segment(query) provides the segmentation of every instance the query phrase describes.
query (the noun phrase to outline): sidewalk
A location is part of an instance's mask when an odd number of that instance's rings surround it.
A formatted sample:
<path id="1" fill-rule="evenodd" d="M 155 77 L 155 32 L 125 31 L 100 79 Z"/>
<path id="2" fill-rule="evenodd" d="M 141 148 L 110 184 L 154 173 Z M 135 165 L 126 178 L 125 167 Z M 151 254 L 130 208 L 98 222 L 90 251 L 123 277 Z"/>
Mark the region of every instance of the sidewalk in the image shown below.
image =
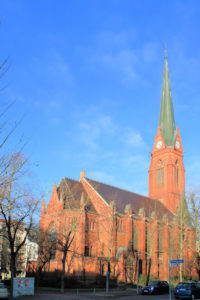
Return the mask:
<path id="1" fill-rule="evenodd" d="M 114 299 L 119 297 L 132 296 L 137 294 L 135 289 L 129 289 L 125 290 L 111 290 L 108 294 L 104 291 L 96 291 L 86 292 L 82 290 L 78 290 L 75 292 L 65 292 L 64 294 L 56 293 L 39 293 L 35 294 L 34 298 L 37 300 L 37 298 L 41 300 L 46 300 L 44 299 L 53 300 L 64 300 L 91 299 Z"/>

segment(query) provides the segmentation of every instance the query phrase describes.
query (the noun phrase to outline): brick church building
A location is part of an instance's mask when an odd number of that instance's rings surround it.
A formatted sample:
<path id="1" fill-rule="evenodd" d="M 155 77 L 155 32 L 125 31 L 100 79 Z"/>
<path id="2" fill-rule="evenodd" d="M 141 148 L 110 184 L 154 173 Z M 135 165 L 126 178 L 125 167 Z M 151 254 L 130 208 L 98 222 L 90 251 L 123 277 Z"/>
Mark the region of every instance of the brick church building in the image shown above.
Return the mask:
<path id="1" fill-rule="evenodd" d="M 179 228 L 177 224 L 177 215 L 180 202 L 185 192 L 185 171 L 183 161 L 183 149 L 178 128 L 175 124 L 168 69 L 167 57 L 165 55 L 163 81 L 160 112 L 158 129 L 151 154 L 151 160 L 149 170 L 149 193 L 147 197 L 87 178 L 84 171 L 80 171 L 80 180 L 78 181 L 63 177 L 58 187 L 54 184 L 50 200 L 46 208 L 44 200 L 41 209 L 40 228 L 51 232 L 54 237 L 59 237 L 64 240 L 70 231 L 73 237 L 66 259 L 66 275 L 74 275 L 78 277 L 93 277 L 105 275 L 109 267 L 111 276 L 121 281 L 132 282 L 137 280 L 137 269 L 142 274 L 146 275 L 151 261 L 151 273 L 158 278 L 168 280 L 169 259 L 175 259 L 180 258 L 185 260 L 184 269 L 185 274 L 191 275 L 192 257 L 192 252 L 184 245 L 180 254 L 179 249 Z M 49 265 L 50 271 L 62 270 L 62 254 L 58 246 Z M 184 240 L 188 245 L 191 241 L 192 231 L 188 225 L 187 229 L 188 235 Z"/>

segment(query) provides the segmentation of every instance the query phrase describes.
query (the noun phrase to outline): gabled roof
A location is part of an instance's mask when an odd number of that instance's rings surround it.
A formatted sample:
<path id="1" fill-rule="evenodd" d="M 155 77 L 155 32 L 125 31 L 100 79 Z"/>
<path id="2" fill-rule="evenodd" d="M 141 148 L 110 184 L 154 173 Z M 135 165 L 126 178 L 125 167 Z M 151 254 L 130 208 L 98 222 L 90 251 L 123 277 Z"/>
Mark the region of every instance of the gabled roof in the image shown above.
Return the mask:
<path id="1" fill-rule="evenodd" d="M 79 181 L 74 180 L 67 178 L 63 178 L 60 183 L 58 188 L 57 189 L 58 196 L 60 200 L 62 200 L 65 209 L 80 209 L 80 205 L 81 197 L 85 197 L 84 198 L 88 211 L 95 212 L 97 212 L 96 211 L 82 185 Z"/>
<path id="2" fill-rule="evenodd" d="M 146 216 L 149 217 L 151 216 L 152 212 L 156 212 L 157 217 L 160 219 L 165 215 L 167 215 L 170 219 L 174 217 L 173 213 L 166 208 L 160 201 L 156 200 L 128 191 L 112 186 L 99 182 L 92 180 L 87 178 L 87 180 L 92 186 L 103 198 L 109 205 L 111 203 L 110 202 L 114 200 L 116 204 L 117 211 L 123 213 L 125 209 L 126 205 L 130 204 L 133 212 L 137 215 L 142 207 L 143 208 Z"/>
<path id="3" fill-rule="evenodd" d="M 106 184 L 90 179 L 86 178 L 89 183 L 101 196 L 108 204 L 114 200 L 116 204 L 116 208 L 119 213 L 124 213 L 125 207 L 130 204 L 133 213 L 138 214 L 142 211 L 140 210 L 143 209 L 146 217 L 150 217 L 154 211 L 159 219 L 167 215 L 170 220 L 174 217 L 173 213 L 166 208 L 160 201 L 150 198 L 116 187 Z M 60 200 L 62 200 L 65 209 L 80 209 L 80 201 L 83 196 L 87 207 L 87 211 L 97 213 L 93 205 L 91 200 L 86 192 L 83 187 L 82 182 L 78 181 L 67 178 L 63 178 L 60 183 L 59 187 L 57 189 L 58 196 Z"/>

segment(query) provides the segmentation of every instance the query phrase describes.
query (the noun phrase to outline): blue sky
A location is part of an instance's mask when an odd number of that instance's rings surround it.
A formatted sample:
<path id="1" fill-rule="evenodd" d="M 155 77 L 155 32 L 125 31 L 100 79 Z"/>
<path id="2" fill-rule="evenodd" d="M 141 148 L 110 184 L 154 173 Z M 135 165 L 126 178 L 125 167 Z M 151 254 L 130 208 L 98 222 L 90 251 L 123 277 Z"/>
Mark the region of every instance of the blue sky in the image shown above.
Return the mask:
<path id="1" fill-rule="evenodd" d="M 25 115 L 24 121 L 9 143 L 14 145 L 21 134 L 29 141 L 25 149 L 32 162 L 34 175 L 37 179 L 37 188 L 46 191 L 50 191 L 54 182 L 59 183 L 62 177 L 69 177 L 78 180 L 82 169 L 86 171 L 86 176 L 103 182 L 146 195 L 148 194 L 148 171 L 150 160 L 150 155 L 158 125 L 164 62 L 164 45 L 167 44 L 169 70 L 176 125 L 179 126 L 184 152 L 184 161 L 186 172 L 186 188 L 200 189 L 200 141 L 199 137 L 200 125 L 199 119 L 200 111 L 200 44 L 199 27 L 200 1 L 192 1 L 78 0 L 69 1 L 55 0 L 0 0 L 0 17 L 2 24 L 0 30 L 0 57 L 1 61 L 9 55 L 11 64 L 9 71 L 1 84 L 8 83 L 8 87 L 1 95 L 1 101 L 17 101 L 9 113 L 8 118 L 14 121 Z"/>

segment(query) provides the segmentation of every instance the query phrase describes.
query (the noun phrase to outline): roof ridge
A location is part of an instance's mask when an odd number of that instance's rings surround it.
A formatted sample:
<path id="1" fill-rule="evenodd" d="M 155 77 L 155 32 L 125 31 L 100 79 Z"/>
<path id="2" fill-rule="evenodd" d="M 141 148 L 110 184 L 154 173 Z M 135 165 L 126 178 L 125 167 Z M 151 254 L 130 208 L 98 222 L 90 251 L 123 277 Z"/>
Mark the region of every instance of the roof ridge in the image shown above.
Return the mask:
<path id="1" fill-rule="evenodd" d="M 110 205 L 108 203 L 98 191 L 92 186 L 90 182 L 88 182 L 88 178 L 84 177 L 86 178 L 83 178 L 91 187 L 100 197 L 105 203 L 106 205 Z"/>
<path id="2" fill-rule="evenodd" d="M 78 180 L 76 180 L 72 178 L 68 177 L 63 177 L 60 181 L 59 186 L 63 179 L 64 180 L 69 180 L 79 183 L 81 182 Z"/>
<path id="3" fill-rule="evenodd" d="M 109 184 L 103 183 L 105 182 L 101 182 L 88 178 L 85 179 L 90 180 L 97 183 L 106 185 L 112 188 L 115 188 L 124 192 L 127 192 L 132 194 L 137 195 L 146 199 L 149 199 L 154 201 L 154 203 L 158 203 L 163 206 L 171 213 L 172 213 L 164 204 L 159 201 L 159 199 L 156 199 L 142 195 L 138 193 L 133 192 L 128 190 L 126 190 L 122 188 L 117 187 Z"/>
<path id="4" fill-rule="evenodd" d="M 133 192 L 129 190 L 124 189 L 113 185 L 102 182 L 101 182 L 88 178 L 85 179 L 90 180 L 100 184 L 103 184 L 113 188 L 116 188 L 123 191 L 131 193 L 137 195 L 141 196 L 148 199 L 157 200 L 152 198 L 151 198 L 144 195 L 142 195 L 138 193 Z"/>

